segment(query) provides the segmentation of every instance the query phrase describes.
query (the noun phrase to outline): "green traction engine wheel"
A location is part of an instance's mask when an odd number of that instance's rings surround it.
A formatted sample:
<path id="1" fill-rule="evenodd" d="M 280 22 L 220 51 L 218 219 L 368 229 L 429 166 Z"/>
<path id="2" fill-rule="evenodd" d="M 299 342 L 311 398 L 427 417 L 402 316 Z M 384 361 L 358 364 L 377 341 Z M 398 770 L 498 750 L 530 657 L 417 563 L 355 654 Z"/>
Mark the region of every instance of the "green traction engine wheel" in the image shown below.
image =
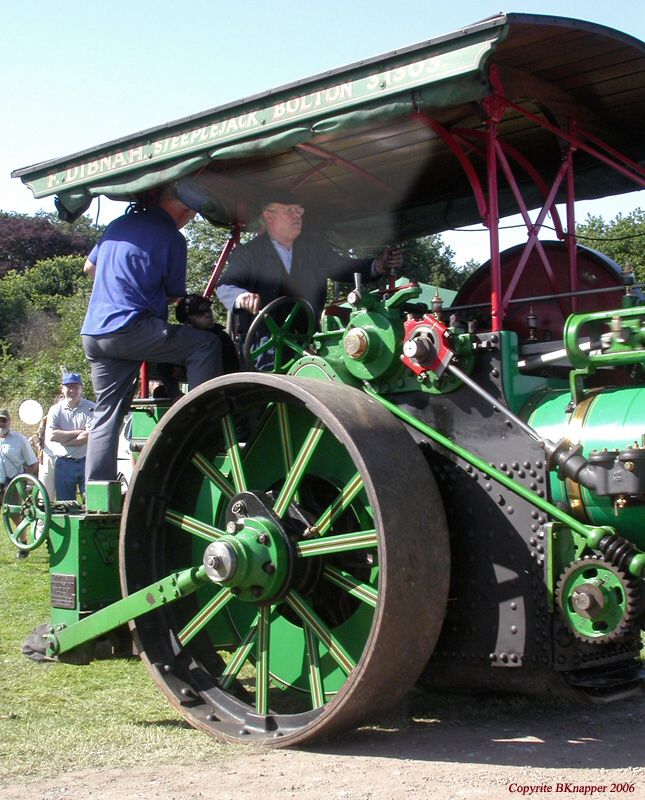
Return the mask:
<path id="1" fill-rule="evenodd" d="M 263 374 L 241 374 L 210 381 L 173 407 L 155 430 L 142 455 L 124 509 L 120 548 L 122 589 L 125 595 L 177 571 L 194 566 L 208 577 L 199 590 L 130 623 L 144 662 L 162 691 L 191 724 L 221 739 L 287 746 L 360 724 L 393 706 L 418 678 L 433 650 L 444 618 L 449 580 L 449 548 L 446 522 L 436 484 L 422 455 L 400 422 L 358 390 L 335 384 Z"/>
<path id="2" fill-rule="evenodd" d="M 5 528 L 13 545 L 23 551 L 30 551 L 39 547 L 47 540 L 51 521 L 51 506 L 48 494 L 43 484 L 35 477 L 26 473 L 17 476 L 11 480 L 6 489 L 2 501 L 2 513 Z"/>

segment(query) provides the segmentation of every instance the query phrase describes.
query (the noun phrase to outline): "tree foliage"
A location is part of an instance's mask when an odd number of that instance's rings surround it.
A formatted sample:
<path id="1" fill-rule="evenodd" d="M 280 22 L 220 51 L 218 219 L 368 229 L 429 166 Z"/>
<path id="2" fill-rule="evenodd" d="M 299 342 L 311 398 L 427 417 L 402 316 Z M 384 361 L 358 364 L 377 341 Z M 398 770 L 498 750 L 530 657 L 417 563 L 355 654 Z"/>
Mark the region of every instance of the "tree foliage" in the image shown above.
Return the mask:
<path id="1" fill-rule="evenodd" d="M 17 406 L 21 400 L 30 397 L 37 400 L 46 408 L 57 394 L 62 371 L 66 369 L 80 372 L 89 385 L 89 368 L 82 349 L 80 331 L 91 286 L 81 271 L 85 256 L 63 256 L 39 262 L 25 273 L 13 271 L 0 280 L 0 399 L 3 404 Z"/>
<path id="2" fill-rule="evenodd" d="M 442 240 L 440 235 L 434 234 L 406 242 L 403 247 L 403 274 L 412 280 L 448 289 L 456 290 L 462 285 L 467 277 L 478 265 L 470 261 L 465 267 L 459 268 L 454 263 L 454 251 Z"/>
<path id="3" fill-rule="evenodd" d="M 100 235 L 100 229 L 94 228 L 89 218 L 82 218 L 72 225 L 57 221 L 51 215 L 42 213 L 31 216 L 10 212 L 0 212 L 0 277 L 11 271 L 23 272 L 34 266 L 36 262 L 58 256 L 74 254 L 85 255 L 90 251 Z"/>
<path id="4" fill-rule="evenodd" d="M 637 282 L 645 282 L 645 213 L 643 209 L 638 208 L 629 214 L 624 215 L 619 213 L 614 219 L 607 221 L 599 216 L 587 215 L 584 223 L 577 226 L 576 233 L 579 243 L 600 251 L 614 260 L 622 267 L 630 267 L 635 271 Z"/>

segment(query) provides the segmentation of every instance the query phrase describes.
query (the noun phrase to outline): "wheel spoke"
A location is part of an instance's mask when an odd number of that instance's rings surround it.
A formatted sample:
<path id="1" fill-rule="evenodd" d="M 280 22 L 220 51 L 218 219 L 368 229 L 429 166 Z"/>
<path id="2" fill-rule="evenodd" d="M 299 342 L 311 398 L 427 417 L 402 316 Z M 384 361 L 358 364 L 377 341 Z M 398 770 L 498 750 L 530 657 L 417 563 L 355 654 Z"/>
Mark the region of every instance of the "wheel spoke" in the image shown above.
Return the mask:
<path id="1" fill-rule="evenodd" d="M 323 536 L 327 533 L 338 517 L 347 509 L 363 488 L 363 483 L 360 473 L 356 472 L 354 476 L 344 487 L 336 499 L 323 513 L 314 524 L 319 536 Z"/>
<path id="2" fill-rule="evenodd" d="M 247 489 L 246 480 L 242 464 L 241 456 L 233 419 L 229 413 L 222 418 L 222 428 L 226 447 L 231 461 L 233 481 L 236 492 L 241 492 Z"/>
<path id="3" fill-rule="evenodd" d="M 285 482 L 275 503 L 274 510 L 278 517 L 282 517 L 286 511 L 293 498 L 304 475 L 306 469 L 325 430 L 325 427 L 321 420 L 317 419 L 308 434 L 294 463 L 286 478 Z"/>
<path id="4" fill-rule="evenodd" d="M 304 628 L 306 639 L 307 656 L 309 669 L 309 681 L 311 692 L 312 708 L 320 708 L 325 704 L 326 700 L 320 669 L 320 662 L 318 648 L 318 642 L 312 629 L 307 623 Z"/>
<path id="5" fill-rule="evenodd" d="M 167 508 L 165 514 L 166 521 L 183 531 L 194 535 L 211 542 L 218 540 L 225 532 L 200 520 L 170 508 Z"/>
<path id="6" fill-rule="evenodd" d="M 200 610 L 178 634 L 178 640 L 183 647 L 195 637 L 211 620 L 219 611 L 226 606 L 233 596 L 231 592 L 227 589 L 221 589 L 209 603 Z"/>
<path id="7" fill-rule="evenodd" d="M 302 308 L 302 303 L 295 303 L 293 309 L 289 313 L 284 322 L 282 326 L 282 330 L 286 332 L 290 330 L 293 323 L 296 317 L 300 312 Z"/>
<path id="8" fill-rule="evenodd" d="M 264 320 L 264 323 L 266 327 L 272 335 L 271 339 L 272 338 L 281 333 L 282 327 L 276 323 L 270 315 L 267 315 Z"/>
<path id="9" fill-rule="evenodd" d="M 286 601 L 299 617 L 308 625 L 327 648 L 330 654 L 344 673 L 348 675 L 357 664 L 340 642 L 334 636 L 328 627 L 322 620 L 297 592 L 292 591 L 285 597 Z"/>
<path id="10" fill-rule="evenodd" d="M 243 641 L 229 660 L 219 679 L 219 683 L 222 689 L 229 690 L 239 672 L 251 653 L 256 638 L 258 621 L 260 616 L 259 613 L 251 625 L 247 634 Z"/>
<path id="11" fill-rule="evenodd" d="M 336 585 L 347 591 L 347 593 L 357 598 L 363 602 L 375 608 L 378 600 L 378 593 L 375 588 L 355 578 L 346 572 L 326 563 L 323 574 L 325 578 Z"/>
<path id="12" fill-rule="evenodd" d="M 292 467 L 294 459 L 292 443 L 291 429 L 287 406 L 283 403 L 278 403 L 276 407 L 283 459 L 285 470 L 285 474 L 288 474 Z M 299 499 L 297 491 L 293 496 L 297 503 Z"/>
<path id="13" fill-rule="evenodd" d="M 23 480 L 19 480 L 15 485 L 15 489 L 23 502 L 26 501 L 27 497 L 26 487 Z"/>
<path id="14" fill-rule="evenodd" d="M 274 359 L 274 371 L 277 369 L 282 369 L 283 354 L 284 348 L 284 344 L 282 338 L 278 338 L 275 340 Z"/>
<path id="15" fill-rule="evenodd" d="M 265 606 L 260 609 L 257 631 L 256 646 L 256 711 L 261 714 L 267 714 L 269 709 L 269 664 L 270 642 L 270 624 L 269 619 L 270 613 L 270 609 Z"/>
<path id="16" fill-rule="evenodd" d="M 195 467 L 206 477 L 213 482 L 224 495 L 229 498 L 235 494 L 235 490 L 233 486 L 221 472 L 200 452 L 196 452 L 191 460 Z"/>
<path id="17" fill-rule="evenodd" d="M 30 525 L 32 521 L 28 518 L 24 518 L 18 525 L 15 530 L 14 535 L 16 538 L 20 536 L 25 529 Z"/>
<path id="18" fill-rule="evenodd" d="M 259 356 L 273 348 L 275 344 L 274 337 L 268 339 L 262 344 L 255 348 L 250 351 L 250 355 L 254 361 L 255 360 Z"/>
<path id="19" fill-rule="evenodd" d="M 17 505 L 9 504 L 5 503 L 3 506 L 3 510 L 10 515 L 17 515 L 21 513 L 22 509 L 22 505 Z"/>
<path id="20" fill-rule="evenodd" d="M 328 555 L 360 549 L 377 547 L 378 539 L 375 528 L 367 530 L 359 531 L 316 539 L 297 542 L 296 547 L 298 552 L 301 557 Z"/>
<path id="21" fill-rule="evenodd" d="M 301 355 L 304 351 L 304 344 L 295 341 L 285 336 L 282 341 L 283 345 L 287 345 L 288 347 L 299 355 Z"/>

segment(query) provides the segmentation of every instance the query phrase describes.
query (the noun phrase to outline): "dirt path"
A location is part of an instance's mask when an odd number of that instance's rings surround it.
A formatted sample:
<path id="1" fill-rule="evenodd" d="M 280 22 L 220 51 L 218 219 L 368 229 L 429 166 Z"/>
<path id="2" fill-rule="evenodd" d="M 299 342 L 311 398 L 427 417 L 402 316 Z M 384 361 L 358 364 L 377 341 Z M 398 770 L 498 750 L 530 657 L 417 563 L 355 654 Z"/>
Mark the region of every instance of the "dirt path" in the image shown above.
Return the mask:
<path id="1" fill-rule="evenodd" d="M 480 704 L 477 700 L 441 698 L 440 718 L 432 715 L 432 701 L 380 727 L 359 730 L 319 747 L 297 751 L 244 750 L 214 764 L 168 764 L 152 767 L 66 774 L 54 778 L 4 787 L 0 792 L 3 800 L 190 800 L 303 799 L 389 800 L 393 798 L 446 798 L 458 800 L 494 800 L 527 797 L 531 786 L 534 796 L 573 800 L 589 796 L 609 800 L 645 800 L 645 697 L 604 706 L 576 706 L 543 700 L 497 701 Z"/>

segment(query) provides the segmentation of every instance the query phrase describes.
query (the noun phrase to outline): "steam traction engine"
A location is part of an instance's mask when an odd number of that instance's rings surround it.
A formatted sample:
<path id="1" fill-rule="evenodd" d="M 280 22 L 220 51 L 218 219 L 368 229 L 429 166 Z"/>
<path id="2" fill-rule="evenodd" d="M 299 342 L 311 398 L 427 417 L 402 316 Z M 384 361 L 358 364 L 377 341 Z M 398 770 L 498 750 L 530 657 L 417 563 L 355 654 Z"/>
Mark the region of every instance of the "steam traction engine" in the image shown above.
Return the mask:
<path id="1" fill-rule="evenodd" d="M 390 90 L 398 105 L 383 102 L 329 121 L 287 131 L 213 151 L 197 176 L 211 204 L 203 213 L 215 221 L 225 218 L 237 191 L 236 216 L 249 198 L 248 177 L 292 187 L 302 157 L 302 190 L 322 216 L 333 207 L 338 230 L 358 219 L 355 236 L 379 214 L 413 233 L 424 210 L 430 220 L 448 192 L 457 214 L 461 179 L 473 190 L 474 206 L 491 230 L 491 257 L 449 302 L 443 291 L 403 281 L 369 292 L 357 281 L 344 304 L 328 309 L 319 326 L 305 300 L 283 298 L 263 309 L 246 340 L 248 366 L 272 353 L 273 371 L 233 374 L 205 384 L 171 407 L 162 401 L 138 400 L 133 409 L 133 448 L 141 453 L 122 507 L 118 483 L 88 484 L 86 507 L 52 505 L 40 483 L 21 475 L 6 490 L 4 519 L 16 546 L 26 549 L 49 543 L 52 598 L 51 620 L 45 635 L 50 658 L 84 660 L 128 622 L 140 656 L 171 703 L 195 726 L 223 739 L 292 745 L 353 726 L 392 706 L 415 682 L 464 689 L 490 688 L 606 699 L 640 691 L 645 559 L 645 310 L 631 274 L 562 233 L 559 241 L 539 242 L 536 232 L 564 187 L 572 224 L 574 152 L 583 156 L 580 184 L 595 196 L 594 158 L 621 173 L 614 189 L 643 181 L 643 169 L 589 135 L 513 101 L 528 88 L 562 117 L 562 95 L 545 93 L 546 74 L 564 52 L 560 35 L 617 39 L 629 54 L 638 47 L 629 37 L 587 23 L 503 14 L 443 40 L 348 69 L 342 78 L 358 91 L 368 69 L 383 78 L 373 86 L 388 97 L 390 79 L 426 81 L 407 106 L 400 84 Z M 499 254 L 497 232 L 500 211 L 512 194 L 528 220 L 522 192 L 536 189 L 545 203 L 524 247 Z M 437 47 L 444 55 L 454 45 L 455 52 L 477 51 L 476 82 L 463 71 L 456 93 L 446 93 L 439 60 L 424 74 Z M 21 171 L 24 180 L 42 181 L 70 211 L 83 192 L 65 188 L 62 161 Z M 400 185 L 416 153 L 415 174 L 457 161 L 464 172 L 449 185 L 428 179 Z M 521 82 L 513 59 L 536 40 L 544 62 L 540 80 Z M 527 126 L 522 142 L 553 181 L 550 187 L 503 134 L 517 132 L 518 120 Z M 150 173 L 114 176 L 110 196 L 159 181 L 150 163 Z M 360 206 L 364 180 L 400 190 L 387 218 L 383 193 Z M 352 190 L 328 197 L 340 184 L 317 174 L 349 167 Z M 557 137 L 556 170 L 540 163 Z M 108 166 L 119 141 L 93 154 Z M 98 179 L 85 178 L 87 193 L 108 191 Z M 274 99 L 309 91 L 306 81 Z M 484 95 L 474 116 L 469 93 Z M 496 184 L 502 168 L 511 190 Z M 513 159 L 530 179 L 513 174 Z"/>

